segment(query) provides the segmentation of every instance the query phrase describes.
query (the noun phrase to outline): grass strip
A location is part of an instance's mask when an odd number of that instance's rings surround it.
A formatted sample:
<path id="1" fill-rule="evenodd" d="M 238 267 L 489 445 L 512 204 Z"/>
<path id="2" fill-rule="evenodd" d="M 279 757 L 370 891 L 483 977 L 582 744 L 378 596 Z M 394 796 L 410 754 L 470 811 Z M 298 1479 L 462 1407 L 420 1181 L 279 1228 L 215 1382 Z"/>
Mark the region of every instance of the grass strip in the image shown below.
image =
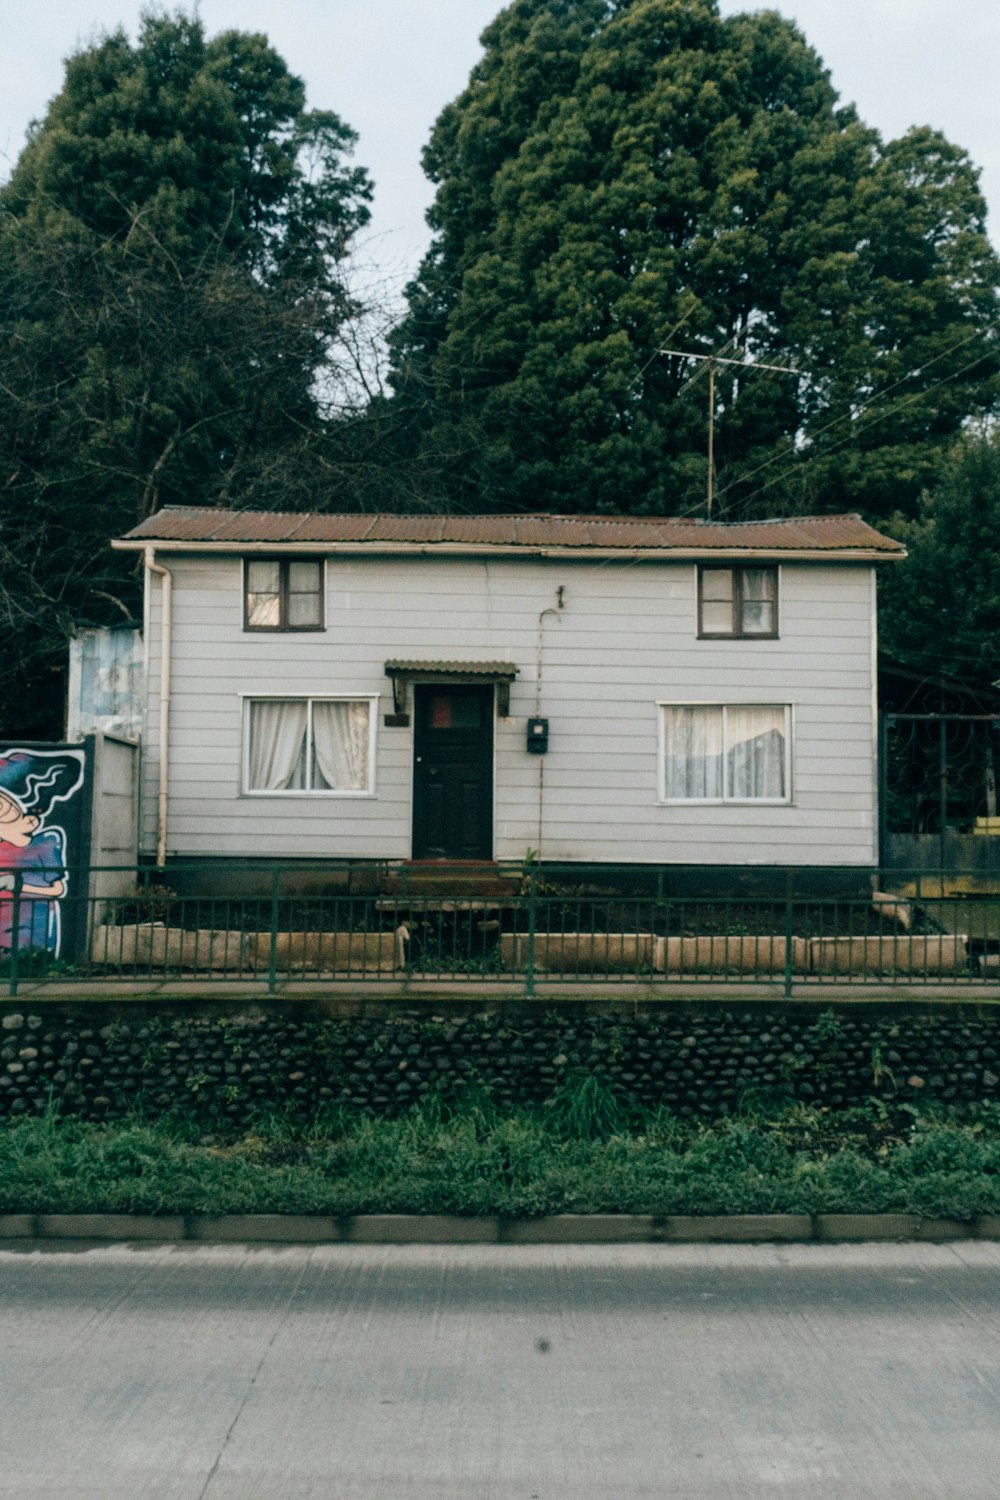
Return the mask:
<path id="1" fill-rule="evenodd" d="M 899 1212 L 964 1219 L 1000 1211 L 1000 1108 L 994 1105 L 933 1113 L 874 1100 L 864 1109 L 836 1111 L 799 1104 L 749 1110 L 709 1124 L 636 1107 L 591 1081 L 563 1091 L 537 1110 L 503 1111 L 487 1098 L 472 1096 L 447 1106 L 433 1096 L 394 1120 L 334 1111 L 306 1122 L 284 1115 L 261 1115 L 238 1129 L 179 1115 L 92 1124 L 49 1112 L 0 1124 L 0 1212 L 192 1214 L 255 1213 L 415 1213 L 526 1216 L 566 1213 L 693 1214 Z"/>

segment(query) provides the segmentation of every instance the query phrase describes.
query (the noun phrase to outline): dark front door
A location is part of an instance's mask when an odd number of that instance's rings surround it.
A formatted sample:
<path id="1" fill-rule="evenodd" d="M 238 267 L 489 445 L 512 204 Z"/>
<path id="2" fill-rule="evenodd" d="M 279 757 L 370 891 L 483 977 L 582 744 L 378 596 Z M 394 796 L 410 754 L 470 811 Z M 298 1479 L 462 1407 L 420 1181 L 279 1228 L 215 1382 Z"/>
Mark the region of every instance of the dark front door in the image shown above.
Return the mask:
<path id="1" fill-rule="evenodd" d="M 415 688 L 415 744 L 413 858 L 418 859 L 488 860 L 492 857 L 493 687 L 469 684 L 451 685 L 417 684 Z"/>

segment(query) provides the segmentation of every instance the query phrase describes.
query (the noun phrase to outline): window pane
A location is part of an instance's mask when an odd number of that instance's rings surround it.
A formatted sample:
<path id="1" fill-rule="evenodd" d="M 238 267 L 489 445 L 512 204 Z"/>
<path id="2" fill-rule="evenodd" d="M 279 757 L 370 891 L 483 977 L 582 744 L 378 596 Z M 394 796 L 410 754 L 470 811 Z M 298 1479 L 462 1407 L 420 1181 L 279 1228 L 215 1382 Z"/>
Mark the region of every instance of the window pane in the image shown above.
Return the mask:
<path id="1" fill-rule="evenodd" d="M 247 625 L 255 627 L 279 629 L 280 625 L 280 598 L 278 594 L 258 593 L 249 593 L 247 600 Z"/>
<path id="2" fill-rule="evenodd" d="M 370 783 L 369 747 L 370 702 L 364 701 L 313 702 L 313 788 L 340 791 L 368 791 Z"/>
<path id="3" fill-rule="evenodd" d="M 280 563 L 276 561 L 263 561 L 258 560 L 247 563 L 246 581 L 248 593 L 278 594 L 280 590 Z"/>
<path id="4" fill-rule="evenodd" d="M 703 600 L 701 625 L 702 633 L 732 634 L 733 628 L 733 618 L 731 602 L 712 602 Z"/>
<path id="5" fill-rule="evenodd" d="M 456 728 L 467 729 L 479 729 L 481 720 L 482 697 L 477 696 L 465 695 L 456 697 L 453 701 L 452 725 Z"/>
<path id="6" fill-rule="evenodd" d="M 741 633 L 748 635 L 761 634 L 775 634 L 774 603 L 769 600 L 754 601 L 744 600 L 741 612 Z"/>
<path id="7" fill-rule="evenodd" d="M 452 716 L 453 700 L 450 696 L 436 695 L 431 699 L 430 710 L 430 727 L 434 729 L 447 729 L 452 727 Z"/>
<path id="8" fill-rule="evenodd" d="M 318 593 L 320 589 L 321 575 L 321 565 L 314 561 L 298 562 L 289 562 L 289 591 L 295 593 Z"/>
<path id="9" fill-rule="evenodd" d="M 721 799 L 723 792 L 722 764 L 723 756 L 723 711 L 721 707 L 684 706 L 664 708 L 665 781 L 664 794 L 667 799 Z"/>
<path id="10" fill-rule="evenodd" d="M 249 708 L 248 790 L 301 790 L 305 788 L 307 706 L 304 700 L 252 701 Z"/>
<path id="11" fill-rule="evenodd" d="M 770 600 L 775 597 L 776 589 L 776 574 L 772 568 L 760 569 L 750 568 L 742 570 L 742 591 L 744 600 Z"/>
<path id="12" fill-rule="evenodd" d="M 776 629 L 777 575 L 775 569 L 742 569 L 741 580 L 741 610 L 740 631 L 745 634 L 774 634 Z"/>
<path id="13" fill-rule="evenodd" d="M 481 700 L 478 696 L 461 694 L 442 693 L 433 695 L 430 701 L 429 728 L 435 729 L 478 730 L 481 722 Z"/>
<path id="14" fill-rule="evenodd" d="M 321 624 L 321 600 L 318 593 L 290 593 L 288 597 L 288 627 L 299 627 L 317 625 Z"/>
<path id="15" fill-rule="evenodd" d="M 701 580 L 702 599 L 706 601 L 714 601 L 731 600 L 733 592 L 733 573 L 731 569 L 712 568 L 703 570 Z"/>
<path id="16" fill-rule="evenodd" d="M 737 800 L 780 799 L 786 797 L 785 753 L 786 711 L 783 707 L 763 706 L 730 706 L 726 712 L 727 759 L 726 795 Z"/>
<path id="17" fill-rule="evenodd" d="M 700 577 L 701 600 L 700 627 L 701 633 L 733 634 L 733 607 L 734 573 L 732 569 L 718 568 L 702 569 Z"/>

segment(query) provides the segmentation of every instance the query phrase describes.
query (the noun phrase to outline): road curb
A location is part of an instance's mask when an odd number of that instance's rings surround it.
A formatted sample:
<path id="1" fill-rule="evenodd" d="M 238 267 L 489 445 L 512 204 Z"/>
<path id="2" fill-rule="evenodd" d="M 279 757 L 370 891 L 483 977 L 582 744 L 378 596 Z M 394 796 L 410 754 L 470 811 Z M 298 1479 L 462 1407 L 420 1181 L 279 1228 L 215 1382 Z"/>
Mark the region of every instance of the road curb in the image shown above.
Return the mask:
<path id="1" fill-rule="evenodd" d="M 719 1216 L 603 1214 L 550 1216 L 530 1219 L 397 1214 L 344 1216 L 275 1214 L 161 1216 L 116 1214 L 0 1214 L 0 1243 L 53 1242 L 247 1244 L 491 1244 L 496 1245 L 619 1244 L 927 1242 L 938 1243 L 960 1240 L 1000 1241 L 1000 1216 L 984 1214 L 967 1221 L 905 1214 L 758 1214 Z"/>

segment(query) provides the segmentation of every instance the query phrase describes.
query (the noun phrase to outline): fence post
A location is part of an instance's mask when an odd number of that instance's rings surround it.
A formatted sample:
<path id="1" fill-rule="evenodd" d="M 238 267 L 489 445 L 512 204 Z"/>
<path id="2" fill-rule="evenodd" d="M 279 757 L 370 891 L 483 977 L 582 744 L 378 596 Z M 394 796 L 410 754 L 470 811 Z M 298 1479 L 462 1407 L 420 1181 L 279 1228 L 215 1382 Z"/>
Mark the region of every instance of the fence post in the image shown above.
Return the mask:
<path id="1" fill-rule="evenodd" d="M 784 975 L 784 993 L 786 1000 L 792 997 L 793 946 L 794 910 L 793 904 L 794 884 L 794 877 L 791 869 L 786 869 L 785 894 L 785 952 Z"/>
<path id="2" fill-rule="evenodd" d="M 525 991 L 528 998 L 533 997 L 535 984 L 535 944 L 537 924 L 537 906 L 536 873 L 533 864 L 528 871 L 528 926 L 526 950 L 526 970 Z"/>
<path id="3" fill-rule="evenodd" d="M 11 998 L 16 997 L 18 984 L 19 933 L 21 900 L 24 878 L 22 872 L 15 872 L 12 896 L 11 919 L 12 917 L 9 980 L 8 993 Z"/>
<path id="4" fill-rule="evenodd" d="M 281 874 L 279 869 L 275 867 L 272 871 L 272 881 L 270 927 L 268 982 L 268 992 L 271 996 L 276 992 L 277 976 L 277 942 L 279 918 L 279 903 Z"/>

